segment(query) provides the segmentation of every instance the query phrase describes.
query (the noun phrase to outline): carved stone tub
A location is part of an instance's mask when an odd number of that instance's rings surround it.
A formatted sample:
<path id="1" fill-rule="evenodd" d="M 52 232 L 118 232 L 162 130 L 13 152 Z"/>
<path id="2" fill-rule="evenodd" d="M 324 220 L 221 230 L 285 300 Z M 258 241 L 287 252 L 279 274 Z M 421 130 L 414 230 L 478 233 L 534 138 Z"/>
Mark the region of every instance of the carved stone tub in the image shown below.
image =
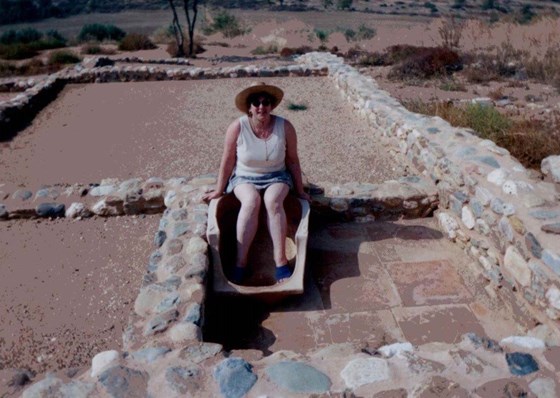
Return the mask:
<path id="1" fill-rule="evenodd" d="M 261 209 L 257 234 L 250 250 L 248 264 L 248 276 L 241 286 L 229 281 L 230 269 L 235 265 L 236 251 L 236 223 L 240 204 L 233 194 L 228 194 L 218 199 L 212 200 L 209 206 L 207 237 L 211 249 L 213 288 L 214 292 L 221 294 L 243 295 L 266 299 L 278 299 L 288 295 L 303 294 L 303 282 L 308 234 L 308 226 L 310 209 L 308 202 L 289 195 L 284 202 L 288 225 L 286 252 L 290 265 L 294 270 L 292 276 L 288 280 L 278 284 L 275 283 L 275 266 L 273 258 L 272 242 L 266 224 L 266 212 L 263 205 Z"/>

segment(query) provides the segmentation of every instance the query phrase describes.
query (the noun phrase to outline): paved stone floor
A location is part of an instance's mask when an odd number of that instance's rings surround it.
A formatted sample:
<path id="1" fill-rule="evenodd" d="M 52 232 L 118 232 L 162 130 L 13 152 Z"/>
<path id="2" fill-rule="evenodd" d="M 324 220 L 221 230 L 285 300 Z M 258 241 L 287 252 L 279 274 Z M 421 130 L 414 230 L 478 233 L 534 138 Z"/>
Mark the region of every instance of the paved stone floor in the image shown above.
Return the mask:
<path id="1" fill-rule="evenodd" d="M 302 353 L 334 343 L 352 342 L 361 343 L 373 349 L 388 343 L 410 341 L 414 346 L 431 342 L 458 343 L 464 333 L 471 332 L 497 340 L 513 335 L 523 335 L 533 326 L 532 319 L 513 300 L 501 301 L 485 279 L 479 275 L 480 270 L 459 248 L 445 238 L 438 229 L 435 218 L 388 222 L 326 224 L 313 226 L 308 244 L 305 294 L 270 306 L 252 301 L 212 298 L 208 301 L 205 340 L 221 342 L 226 349 L 257 349 L 266 354 L 286 349 Z"/>

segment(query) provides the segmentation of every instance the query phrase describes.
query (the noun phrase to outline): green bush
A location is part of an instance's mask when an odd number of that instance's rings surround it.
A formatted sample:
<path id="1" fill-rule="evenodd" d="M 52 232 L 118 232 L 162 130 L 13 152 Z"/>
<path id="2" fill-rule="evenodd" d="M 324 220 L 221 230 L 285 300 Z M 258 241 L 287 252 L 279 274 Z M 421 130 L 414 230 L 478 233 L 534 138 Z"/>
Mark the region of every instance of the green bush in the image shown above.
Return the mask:
<path id="1" fill-rule="evenodd" d="M 298 104 L 291 102 L 289 102 L 287 106 L 287 109 L 293 111 L 304 111 L 308 109 L 307 105 L 303 104 Z"/>
<path id="2" fill-rule="evenodd" d="M 48 65 L 60 65 L 73 64 L 81 62 L 81 58 L 73 52 L 68 50 L 60 50 L 52 52 L 49 56 L 48 61 Z"/>
<path id="3" fill-rule="evenodd" d="M 232 14 L 224 10 L 218 13 L 214 18 L 214 20 L 209 30 L 211 32 L 221 32 L 226 38 L 231 38 L 242 35 L 248 32 L 248 30 L 243 28 L 237 18 Z"/>
<path id="4" fill-rule="evenodd" d="M 388 78 L 396 80 L 404 80 L 414 78 L 426 79 L 435 76 L 444 76 L 461 69 L 463 65 L 461 58 L 457 52 L 448 48 L 440 47 L 416 47 L 414 52 L 412 53 L 401 62 L 393 67 L 389 73 Z"/>
<path id="5" fill-rule="evenodd" d="M 95 24 L 87 24 L 83 26 L 78 36 L 78 40 L 81 42 L 96 40 L 96 41 L 111 40 L 118 41 L 124 38 L 126 34 L 123 30 L 113 25 L 108 25 L 93 23 Z"/>
<path id="6" fill-rule="evenodd" d="M 116 53 L 116 51 L 110 48 L 105 48 L 95 43 L 89 43 L 84 45 L 83 45 L 80 50 L 81 54 L 96 55 L 111 55 Z"/>
<path id="7" fill-rule="evenodd" d="M 337 0 L 337 9 L 342 10 L 348 10 L 351 8 L 353 1 L 351 0 Z"/>
<path id="8" fill-rule="evenodd" d="M 9 30 L 3 33 L 0 39 L 0 43 L 9 45 L 19 43 L 25 44 L 40 40 L 44 34 L 33 28 L 26 28 L 18 30 Z"/>
<path id="9" fill-rule="evenodd" d="M 31 58 L 37 55 L 37 50 L 32 46 L 28 44 L 18 44 L 6 45 L 0 44 L 0 58 L 8 60 L 20 60 L 24 59 Z"/>
<path id="10" fill-rule="evenodd" d="M 124 51 L 130 51 L 147 50 L 157 48 L 157 47 L 146 35 L 137 33 L 132 33 L 125 36 L 122 40 L 119 45 L 119 50 Z"/>

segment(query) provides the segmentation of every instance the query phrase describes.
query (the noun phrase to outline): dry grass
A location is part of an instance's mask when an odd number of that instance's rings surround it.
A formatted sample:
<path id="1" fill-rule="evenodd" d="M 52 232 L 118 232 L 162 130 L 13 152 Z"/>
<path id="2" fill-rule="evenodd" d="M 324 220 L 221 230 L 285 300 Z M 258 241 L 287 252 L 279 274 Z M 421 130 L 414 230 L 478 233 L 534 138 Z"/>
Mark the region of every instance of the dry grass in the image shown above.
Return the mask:
<path id="1" fill-rule="evenodd" d="M 481 138 L 490 139 L 500 146 L 505 148 L 524 165 L 530 168 L 539 169 L 541 161 L 546 157 L 560 153 L 560 116 L 558 112 L 552 115 L 551 120 L 547 121 L 534 119 L 524 120 L 517 120 L 511 119 L 501 114 L 492 107 L 473 104 L 462 107 L 456 106 L 449 102 L 442 102 L 428 103 L 419 100 L 415 101 L 402 102 L 410 111 L 432 116 L 438 116 L 446 120 L 453 126 L 472 128 Z"/>

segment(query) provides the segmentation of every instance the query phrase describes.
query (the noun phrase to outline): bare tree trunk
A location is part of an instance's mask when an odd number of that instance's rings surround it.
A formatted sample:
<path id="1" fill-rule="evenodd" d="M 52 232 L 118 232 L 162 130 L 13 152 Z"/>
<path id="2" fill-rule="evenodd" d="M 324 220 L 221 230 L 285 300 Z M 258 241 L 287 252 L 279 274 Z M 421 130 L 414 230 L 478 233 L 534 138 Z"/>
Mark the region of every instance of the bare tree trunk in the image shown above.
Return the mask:
<path id="1" fill-rule="evenodd" d="M 173 0 L 168 0 L 173 13 L 173 20 L 172 24 L 175 37 L 178 49 L 176 56 L 179 57 L 185 57 L 184 48 L 184 37 L 181 25 L 180 24 L 176 10 Z"/>
<path id="2" fill-rule="evenodd" d="M 188 26 L 189 42 L 189 57 L 195 57 L 194 50 L 194 32 L 198 11 L 197 7 L 198 5 L 198 0 L 183 0 L 186 17 Z M 191 11 L 189 8 L 190 5 L 192 9 L 192 19 L 191 16 Z"/>

